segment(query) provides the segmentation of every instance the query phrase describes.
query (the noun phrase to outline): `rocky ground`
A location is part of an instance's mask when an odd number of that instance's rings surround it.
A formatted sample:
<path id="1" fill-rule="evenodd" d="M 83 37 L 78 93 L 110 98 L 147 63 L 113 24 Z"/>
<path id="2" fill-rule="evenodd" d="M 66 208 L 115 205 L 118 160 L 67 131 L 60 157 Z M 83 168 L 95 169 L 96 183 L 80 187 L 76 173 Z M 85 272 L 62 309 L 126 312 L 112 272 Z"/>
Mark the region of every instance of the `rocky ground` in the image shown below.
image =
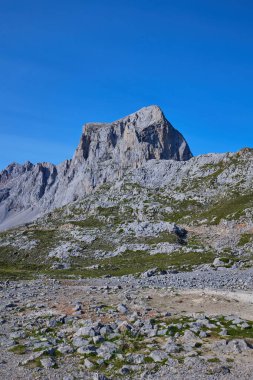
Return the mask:
<path id="1" fill-rule="evenodd" d="M 190 272 L 165 274 L 146 273 L 140 278 L 129 276 L 93 279 L 67 280 L 52 280 L 42 277 L 36 280 L 11 282 L 7 281 L 1 283 L 0 320 L 0 379 L 60 379 L 64 380 L 79 379 L 216 379 L 253 379 L 253 300 L 252 296 L 253 282 L 253 270 L 226 269 L 221 271 L 210 269 Z M 209 278 L 208 287 L 204 286 L 204 278 Z"/>

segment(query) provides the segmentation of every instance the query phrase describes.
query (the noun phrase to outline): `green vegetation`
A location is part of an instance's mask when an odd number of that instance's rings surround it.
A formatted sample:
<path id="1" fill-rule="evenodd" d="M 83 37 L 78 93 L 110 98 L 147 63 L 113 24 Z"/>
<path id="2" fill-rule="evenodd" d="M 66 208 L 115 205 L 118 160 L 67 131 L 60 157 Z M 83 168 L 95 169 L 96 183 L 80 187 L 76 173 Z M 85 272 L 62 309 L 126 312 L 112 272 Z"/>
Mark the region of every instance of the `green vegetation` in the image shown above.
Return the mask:
<path id="1" fill-rule="evenodd" d="M 200 253 L 192 252 L 187 253 L 178 251 L 170 254 L 162 254 L 150 255 L 144 251 L 127 251 L 120 255 L 102 260 L 94 260 L 90 261 L 89 265 L 99 264 L 101 266 L 97 269 L 86 269 L 83 262 L 75 263 L 72 269 L 68 269 L 59 271 L 47 271 L 43 272 L 56 277 L 67 277 L 73 275 L 83 277 L 98 277 L 108 275 L 117 276 L 140 273 L 156 266 L 160 270 L 164 270 L 171 266 L 176 269 L 185 270 L 190 270 L 193 266 L 212 262 L 215 256 L 213 252 Z M 86 261 L 87 267 L 89 263 Z"/>
<path id="2" fill-rule="evenodd" d="M 240 238 L 240 240 L 238 244 L 239 246 L 243 246 L 251 241 L 252 235 L 253 234 L 246 233 L 244 234 L 242 234 Z"/>
<path id="3" fill-rule="evenodd" d="M 195 222 L 197 223 L 201 220 L 206 219 L 208 224 L 218 225 L 222 219 L 237 220 L 245 214 L 245 209 L 253 207 L 253 194 L 251 193 L 242 195 L 235 192 L 231 194 L 230 198 L 220 198 L 217 202 L 213 204 L 209 204 L 205 205 L 198 202 L 189 200 L 185 200 L 177 204 L 173 208 L 177 210 L 176 212 L 169 214 L 164 214 L 164 220 L 178 223 L 183 222 L 187 217 L 187 222 Z"/>
<path id="4" fill-rule="evenodd" d="M 20 344 L 16 345 L 11 348 L 10 348 L 9 352 L 10 351 L 16 354 L 21 355 L 25 354 L 27 351 L 25 346 Z"/>
<path id="5" fill-rule="evenodd" d="M 244 213 L 246 208 L 253 206 L 253 194 L 244 194 L 246 195 L 235 194 L 229 199 L 227 198 L 219 200 L 215 205 L 211 207 L 206 211 L 199 215 L 200 218 L 207 218 L 211 224 L 216 224 L 216 225 L 220 223 L 221 219 L 227 219 L 231 220 L 233 219 L 238 220 Z"/>
<path id="6" fill-rule="evenodd" d="M 174 233 L 163 232 L 158 235 L 159 236 L 150 237 L 134 238 L 135 242 L 139 244 L 149 244 L 149 245 L 167 242 L 172 244 L 174 243 L 178 243 L 179 237 Z M 129 238 L 129 241 L 133 239 L 131 238 Z"/>
<path id="7" fill-rule="evenodd" d="M 220 363 L 220 359 L 216 357 L 212 358 L 209 358 L 207 361 L 210 363 Z"/>
<path id="8" fill-rule="evenodd" d="M 93 217 L 89 217 L 83 220 L 73 221 L 71 220 L 67 222 L 77 226 L 84 228 L 99 228 L 104 226 L 104 223 L 100 220 L 97 219 Z"/>

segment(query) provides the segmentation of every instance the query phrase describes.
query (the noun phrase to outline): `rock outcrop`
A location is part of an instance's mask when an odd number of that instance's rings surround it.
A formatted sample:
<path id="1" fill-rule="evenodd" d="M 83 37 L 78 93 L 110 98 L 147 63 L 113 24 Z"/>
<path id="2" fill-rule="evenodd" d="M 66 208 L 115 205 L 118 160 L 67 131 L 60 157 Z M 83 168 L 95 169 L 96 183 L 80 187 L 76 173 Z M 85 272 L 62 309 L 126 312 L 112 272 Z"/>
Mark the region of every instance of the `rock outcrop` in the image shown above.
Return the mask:
<path id="1" fill-rule="evenodd" d="M 72 160 L 67 160 L 58 165 L 47 163 L 32 164 L 28 162 L 23 165 L 13 163 L 0 173 L 0 226 L 1 230 L 30 221 L 46 212 L 81 198 L 86 194 L 104 183 L 118 180 L 129 170 L 139 168 L 149 160 L 168 160 L 185 161 L 191 158 L 192 154 L 187 143 L 183 137 L 166 119 L 160 108 L 156 106 L 150 106 L 112 123 L 88 123 L 84 127 L 80 143 Z"/>

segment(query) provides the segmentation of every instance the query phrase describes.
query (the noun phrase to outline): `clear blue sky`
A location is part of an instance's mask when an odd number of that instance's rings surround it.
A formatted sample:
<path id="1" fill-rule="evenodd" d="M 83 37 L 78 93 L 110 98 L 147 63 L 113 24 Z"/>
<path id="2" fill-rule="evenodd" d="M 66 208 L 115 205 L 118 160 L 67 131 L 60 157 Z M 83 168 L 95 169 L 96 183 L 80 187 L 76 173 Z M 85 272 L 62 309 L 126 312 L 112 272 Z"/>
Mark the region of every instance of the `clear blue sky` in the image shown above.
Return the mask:
<path id="1" fill-rule="evenodd" d="M 96 0 L 0 0 L 0 169 L 13 161 L 50 161 L 56 163 L 72 156 L 80 137 L 82 124 L 91 121 L 112 121 L 147 105 L 159 104 L 173 125 L 183 133 L 195 155 L 210 152 L 235 151 L 245 146 L 253 146 L 253 1 L 245 0 Z"/>

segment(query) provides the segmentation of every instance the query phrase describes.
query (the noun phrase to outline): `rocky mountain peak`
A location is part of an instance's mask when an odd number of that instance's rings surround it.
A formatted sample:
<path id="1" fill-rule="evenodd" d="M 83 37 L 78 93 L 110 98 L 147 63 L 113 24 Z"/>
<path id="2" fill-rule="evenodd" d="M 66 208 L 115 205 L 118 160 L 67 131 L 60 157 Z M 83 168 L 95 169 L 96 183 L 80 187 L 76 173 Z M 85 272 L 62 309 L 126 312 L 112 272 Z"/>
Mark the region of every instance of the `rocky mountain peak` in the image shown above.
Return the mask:
<path id="1" fill-rule="evenodd" d="M 151 106 L 144 107 L 136 112 L 129 115 L 116 121 L 115 124 L 120 124 L 133 125 L 136 129 L 136 130 L 140 131 L 146 128 L 151 125 L 157 125 L 167 121 L 160 107 L 155 105 L 151 105 Z"/>
<path id="2" fill-rule="evenodd" d="M 120 119 L 110 123 L 88 123 L 84 126 L 80 142 L 72 160 L 68 160 L 56 166 L 49 163 L 32 164 L 28 162 L 23 165 L 13 163 L 0 173 L 0 230 L 5 228 L 29 221 L 53 209 L 82 198 L 104 183 L 117 181 L 124 177 L 129 171 L 142 167 L 149 160 L 165 160 L 186 161 L 193 157 L 189 147 L 183 136 L 168 122 L 159 106 L 151 105 Z"/>
<path id="3" fill-rule="evenodd" d="M 84 161 L 97 162 L 97 163 L 111 160 L 123 167 L 138 167 L 146 161 L 150 159 L 162 159 L 187 160 L 191 158 L 192 154 L 188 145 L 183 137 L 168 121 L 161 110 L 158 106 L 153 105 L 141 109 L 130 115 L 110 123 L 89 123 L 84 126 L 80 143 L 74 156 L 74 161 L 75 165 Z"/>

